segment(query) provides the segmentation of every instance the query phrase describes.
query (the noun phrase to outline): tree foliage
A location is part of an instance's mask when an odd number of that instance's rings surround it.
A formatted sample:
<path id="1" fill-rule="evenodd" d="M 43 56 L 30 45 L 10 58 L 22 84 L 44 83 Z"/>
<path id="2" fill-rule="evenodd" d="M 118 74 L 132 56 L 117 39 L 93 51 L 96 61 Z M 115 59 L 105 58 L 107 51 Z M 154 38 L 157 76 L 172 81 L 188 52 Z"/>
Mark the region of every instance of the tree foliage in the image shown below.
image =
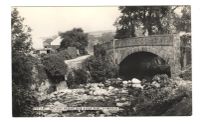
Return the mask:
<path id="1" fill-rule="evenodd" d="M 174 14 L 174 24 L 176 28 L 176 29 L 179 33 L 180 31 L 187 32 L 191 32 L 191 6 L 182 6 L 181 9 L 182 7 L 181 13 L 182 15 L 181 16 L 176 14 L 175 16 Z"/>
<path id="2" fill-rule="evenodd" d="M 191 32 L 191 7 L 187 5 L 188 6 L 122 6 L 118 8 L 121 12 L 121 16 L 119 16 L 115 23 L 115 25 L 117 28 L 115 38 L 119 39 L 137 36 L 138 30 L 141 30 L 143 35 L 165 34 L 172 33 L 177 33 L 181 31 L 187 32 Z M 181 12 L 177 11 L 181 10 Z"/>
<path id="3" fill-rule="evenodd" d="M 52 83 L 59 83 L 59 82 L 64 80 L 64 75 L 65 75 L 67 70 L 67 66 L 64 62 L 64 58 L 63 57 L 58 55 L 59 54 L 52 54 L 50 55 L 45 56 L 42 58 L 42 62 L 49 78 L 54 82 Z"/>
<path id="4" fill-rule="evenodd" d="M 88 37 L 86 33 L 84 33 L 84 31 L 80 28 L 75 28 L 69 31 L 63 32 L 65 33 L 60 33 L 60 36 L 64 39 L 61 42 L 60 49 L 67 49 L 67 47 L 75 47 L 79 50 L 81 55 L 86 54 L 86 52 L 85 48 L 87 47 L 88 43 Z"/>
<path id="5" fill-rule="evenodd" d="M 29 53 L 31 51 L 32 47 L 32 40 L 30 32 L 31 32 L 31 28 L 26 25 L 23 24 L 24 18 L 22 18 L 19 14 L 18 10 L 15 8 L 14 8 L 11 14 L 11 30 L 12 36 L 11 40 L 12 42 L 12 52 L 16 52 Z"/>
<path id="6" fill-rule="evenodd" d="M 34 112 L 33 112 L 32 108 L 37 105 L 37 100 L 33 93 L 30 89 L 30 86 L 33 82 L 32 72 L 34 65 L 34 58 L 29 54 L 32 49 L 31 35 L 30 34 L 31 29 L 27 26 L 23 24 L 24 17 L 23 19 L 19 14 L 18 9 L 14 8 L 11 13 L 11 29 L 12 37 L 11 41 L 12 45 L 12 99 L 13 115 L 14 117 L 29 116 L 35 116 Z"/>
<path id="7" fill-rule="evenodd" d="M 88 83 L 89 79 L 90 79 L 89 75 L 86 70 L 78 68 L 79 69 L 72 69 L 67 76 L 67 83 L 69 88 L 75 88 L 79 85 L 81 84 L 85 84 Z"/>
<path id="8" fill-rule="evenodd" d="M 14 55 L 13 53 L 12 62 L 12 81 L 19 85 L 23 85 L 27 87 L 30 86 L 30 85 L 33 81 L 32 75 L 33 63 L 31 60 L 32 58 L 33 57 L 29 56 L 19 53 L 15 53 Z"/>
<path id="9" fill-rule="evenodd" d="M 122 39 L 120 38 L 134 37 L 138 34 L 136 34 L 136 29 L 138 28 L 142 28 L 143 32 L 143 34 L 147 33 L 148 35 L 159 34 L 167 33 L 168 32 L 168 28 L 169 22 L 168 18 L 171 11 L 171 7 L 167 6 L 122 6 L 118 8 L 121 11 L 122 15 L 116 20 L 115 25 L 117 28 L 116 34 L 115 38 Z"/>
<path id="10" fill-rule="evenodd" d="M 84 65 L 86 69 L 87 70 L 89 71 L 93 80 L 93 81 L 97 82 L 101 82 L 104 81 L 109 78 L 114 78 L 118 76 L 118 65 L 117 65 L 112 61 L 111 60 L 111 59 L 106 56 L 106 54 L 105 49 L 97 45 L 95 49 L 96 49 L 95 52 L 94 56 L 93 56 L 89 58 L 85 61 Z"/>
<path id="11" fill-rule="evenodd" d="M 105 32 L 107 33 L 103 33 L 102 36 L 98 37 L 98 39 L 100 43 L 104 43 L 112 41 L 114 38 L 114 34 L 111 32 Z"/>
<path id="12" fill-rule="evenodd" d="M 32 49 L 31 37 L 30 32 L 31 31 L 29 27 L 23 24 L 24 17 L 23 19 L 19 14 L 18 10 L 15 8 L 14 8 L 11 14 L 11 22 L 12 40 L 11 38 L 12 44 L 12 69 L 13 73 L 12 75 L 13 81 L 17 84 L 21 84 L 26 85 L 31 83 L 32 81 L 32 76 L 31 78 L 33 66 L 33 57 L 29 55 L 29 53 Z"/>
<path id="13" fill-rule="evenodd" d="M 39 104 L 34 94 L 34 91 L 33 91 L 29 89 L 29 90 L 25 87 L 22 85 L 16 85 L 15 82 L 13 82 L 12 87 L 12 104 L 13 116 L 16 117 L 29 117 L 38 116 L 38 115 L 35 111 L 31 110 L 33 109 L 33 107 L 40 105 Z"/>

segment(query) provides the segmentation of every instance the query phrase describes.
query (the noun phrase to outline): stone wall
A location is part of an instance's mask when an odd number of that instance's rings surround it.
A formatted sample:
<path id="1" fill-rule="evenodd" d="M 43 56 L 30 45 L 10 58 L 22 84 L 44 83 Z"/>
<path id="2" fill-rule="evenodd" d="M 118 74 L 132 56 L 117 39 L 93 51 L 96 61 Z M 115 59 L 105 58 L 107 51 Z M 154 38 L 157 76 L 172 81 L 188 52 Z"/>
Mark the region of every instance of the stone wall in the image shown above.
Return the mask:
<path id="1" fill-rule="evenodd" d="M 111 42 L 109 42 L 102 44 L 103 47 L 108 50 L 109 49 L 113 49 L 113 47 L 118 48 L 136 46 L 173 46 L 173 41 L 174 35 L 151 35 L 153 36 L 143 37 L 138 37 L 130 38 L 115 40 Z"/>
<path id="2" fill-rule="evenodd" d="M 145 37 L 128 38 L 126 39 L 114 40 L 114 41 L 103 44 L 101 45 L 106 49 L 107 55 L 111 58 L 118 64 L 124 60 L 128 55 L 138 52 L 149 52 L 159 56 L 165 60 L 165 62 L 169 64 L 171 68 L 171 75 L 174 76 L 179 72 L 181 68 L 180 63 L 180 39 L 179 35 L 178 35 L 172 34 L 174 35 L 157 35 Z"/>

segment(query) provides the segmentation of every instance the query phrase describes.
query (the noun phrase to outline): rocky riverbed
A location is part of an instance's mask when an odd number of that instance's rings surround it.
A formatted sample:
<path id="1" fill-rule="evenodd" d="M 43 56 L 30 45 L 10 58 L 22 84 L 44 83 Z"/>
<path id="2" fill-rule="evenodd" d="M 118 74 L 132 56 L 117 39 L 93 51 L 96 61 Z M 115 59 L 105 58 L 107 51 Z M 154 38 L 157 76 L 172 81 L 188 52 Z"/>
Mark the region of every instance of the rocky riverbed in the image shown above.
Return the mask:
<path id="1" fill-rule="evenodd" d="M 138 109 L 137 104 L 141 101 L 138 101 L 141 96 L 138 94 L 142 94 L 142 92 L 146 91 L 147 83 L 143 84 L 144 82 L 134 78 L 129 81 L 124 81 L 119 78 L 117 79 L 110 79 L 103 83 L 90 83 L 85 85 L 81 85 L 75 89 L 68 89 L 68 88 L 61 90 L 57 91 L 47 95 L 43 95 L 38 98 L 40 102 L 39 108 L 35 108 L 40 116 L 51 117 L 68 117 L 73 116 L 71 117 L 78 116 L 117 116 L 136 115 Z M 152 87 L 157 89 L 162 87 L 162 83 L 158 81 L 151 81 L 148 85 Z M 176 85 L 184 85 L 188 85 L 188 82 L 179 79 Z M 171 90 L 176 91 L 177 86 Z"/>

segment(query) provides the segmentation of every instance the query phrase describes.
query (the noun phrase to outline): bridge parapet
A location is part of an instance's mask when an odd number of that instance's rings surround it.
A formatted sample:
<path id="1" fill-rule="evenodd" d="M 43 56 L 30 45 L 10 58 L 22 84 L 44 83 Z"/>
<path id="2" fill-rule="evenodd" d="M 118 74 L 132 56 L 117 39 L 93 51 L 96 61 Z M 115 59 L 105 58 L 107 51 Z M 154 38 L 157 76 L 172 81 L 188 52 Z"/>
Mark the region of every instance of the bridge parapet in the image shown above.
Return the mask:
<path id="1" fill-rule="evenodd" d="M 180 36 L 176 34 L 168 34 L 166 35 L 155 35 L 143 37 L 126 38 L 126 39 L 113 40 L 112 42 L 108 42 L 100 45 L 102 48 L 103 46 L 106 51 L 108 57 L 109 56 L 116 64 L 120 64 L 125 58 L 131 54 L 138 52 L 149 52 L 154 54 L 157 55 L 165 60 L 170 66 L 171 71 L 171 75 L 173 76 L 177 75 L 175 74 L 180 71 Z"/>
<path id="2" fill-rule="evenodd" d="M 115 40 L 111 42 L 108 42 L 106 43 L 100 45 L 106 49 L 106 50 L 111 49 L 114 47 L 115 48 L 127 47 L 138 46 L 173 46 L 173 41 L 174 35 L 172 34 L 168 34 L 170 35 L 156 35 L 141 37 L 127 38 L 123 39 Z"/>

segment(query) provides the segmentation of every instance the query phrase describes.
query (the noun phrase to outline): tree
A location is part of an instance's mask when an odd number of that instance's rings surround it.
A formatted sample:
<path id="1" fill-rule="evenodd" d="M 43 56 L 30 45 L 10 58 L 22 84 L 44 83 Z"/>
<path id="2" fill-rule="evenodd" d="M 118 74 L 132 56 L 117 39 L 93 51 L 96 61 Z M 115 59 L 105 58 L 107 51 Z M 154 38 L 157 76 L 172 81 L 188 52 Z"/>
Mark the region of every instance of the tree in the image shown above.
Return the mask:
<path id="1" fill-rule="evenodd" d="M 154 34 L 160 34 L 167 33 L 168 31 L 168 29 L 166 28 L 169 22 L 168 17 L 171 11 L 172 7 L 168 6 L 123 6 L 119 7 L 119 11 L 120 10 L 122 14 L 116 21 L 114 25 L 117 27 L 115 38 L 121 39 L 122 38 L 133 37 L 137 36 L 136 31 L 137 28 L 142 28 L 143 32 L 143 34 L 153 35 Z"/>
<path id="2" fill-rule="evenodd" d="M 19 85 L 23 85 L 23 86 L 28 88 L 33 82 L 32 73 L 33 66 L 33 62 L 30 60 L 34 58 L 33 57 L 29 55 L 30 56 L 20 53 L 13 53 L 12 60 L 12 81 L 16 83 L 15 84 Z"/>
<path id="3" fill-rule="evenodd" d="M 32 72 L 33 66 L 34 60 L 33 62 L 33 57 L 29 54 L 32 49 L 31 35 L 30 34 L 31 29 L 27 26 L 23 24 L 24 17 L 23 19 L 19 14 L 18 10 L 15 7 L 12 11 L 11 16 L 11 29 L 12 37 L 11 41 L 12 45 L 12 101 L 13 115 L 14 117 L 29 116 L 35 116 L 35 114 L 32 109 L 32 108 L 38 104 L 36 98 L 30 88 L 31 83 L 33 83 Z"/>
<path id="4" fill-rule="evenodd" d="M 69 31 L 63 32 L 65 33 L 60 33 L 60 36 L 64 39 L 61 42 L 60 49 L 66 49 L 68 47 L 75 47 L 79 50 L 81 55 L 85 54 L 87 53 L 85 49 L 87 47 L 88 43 L 88 35 L 85 33 L 84 32 L 81 28 L 75 28 Z"/>
<path id="5" fill-rule="evenodd" d="M 92 56 L 85 61 L 84 64 L 85 69 L 89 71 L 92 78 L 95 82 L 100 82 L 104 81 L 109 78 L 116 78 L 118 75 L 118 69 L 119 69 L 117 64 L 114 63 L 111 59 L 106 56 L 106 53 L 104 48 L 98 45 L 96 45 L 95 48 L 94 56 Z"/>
<path id="6" fill-rule="evenodd" d="M 57 54 L 53 54 L 45 56 L 42 58 L 42 62 L 47 73 L 47 76 L 50 77 L 48 78 L 52 80 L 54 84 L 59 83 L 59 82 L 64 80 L 64 75 L 65 75 L 67 70 L 67 66 L 64 62 L 64 57 Z"/>
<path id="7" fill-rule="evenodd" d="M 12 39 L 11 37 L 12 45 L 12 52 L 15 53 L 15 52 L 28 53 L 32 50 L 32 40 L 30 32 L 31 32 L 31 28 L 26 25 L 23 24 L 24 18 L 22 18 L 19 14 L 18 10 L 15 8 L 14 8 L 11 14 L 11 27 Z"/>
<path id="8" fill-rule="evenodd" d="M 191 32 L 191 7 L 189 6 L 181 6 L 182 9 L 181 12 L 182 15 L 181 16 L 176 14 L 175 16 L 174 14 L 175 21 L 174 19 L 174 24 L 176 28 L 177 32 L 183 31 L 181 32 Z"/>
<path id="9" fill-rule="evenodd" d="M 114 34 L 111 32 L 105 32 L 107 33 L 103 33 L 102 36 L 98 37 L 98 40 L 101 42 L 99 43 L 104 43 L 112 41 L 114 38 Z"/>
<path id="10" fill-rule="evenodd" d="M 181 49 L 180 47 L 181 51 L 181 58 L 180 58 L 182 69 L 187 68 L 187 66 L 191 66 L 191 6 L 187 6 L 189 5 L 185 6 L 181 6 L 178 8 L 182 11 L 178 14 L 175 14 L 174 17 L 174 21 L 173 23 L 176 28 L 176 32 L 178 33 L 181 32 L 180 41 L 181 39 Z M 190 74 L 185 73 L 189 76 L 186 77 L 191 77 L 191 71 L 192 70 L 188 71 L 185 71 L 190 73 Z"/>
<path id="11" fill-rule="evenodd" d="M 14 82 L 19 85 L 19 84 L 21 85 L 28 86 L 32 81 L 32 76 L 31 78 L 33 65 L 32 61 L 33 57 L 29 55 L 29 54 L 32 49 L 32 45 L 31 36 L 30 32 L 31 30 L 28 26 L 23 24 L 24 17 L 23 19 L 19 14 L 18 10 L 15 8 L 14 8 L 11 14 L 11 22 L 12 40 L 11 38 L 12 44 L 12 69 L 13 73 L 12 76 L 13 82 Z"/>

